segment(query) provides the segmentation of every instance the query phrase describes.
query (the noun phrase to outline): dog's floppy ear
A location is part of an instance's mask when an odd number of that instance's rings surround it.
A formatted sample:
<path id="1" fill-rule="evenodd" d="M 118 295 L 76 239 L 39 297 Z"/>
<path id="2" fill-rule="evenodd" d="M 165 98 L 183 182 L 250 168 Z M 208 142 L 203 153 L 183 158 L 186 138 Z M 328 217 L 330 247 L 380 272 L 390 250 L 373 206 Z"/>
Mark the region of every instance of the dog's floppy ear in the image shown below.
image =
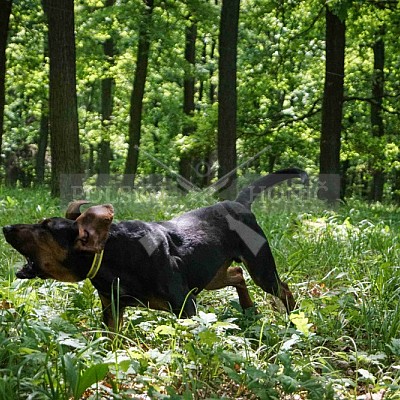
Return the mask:
<path id="1" fill-rule="evenodd" d="M 75 242 L 75 248 L 79 250 L 97 253 L 101 252 L 103 250 L 108 237 L 109 229 L 113 219 L 114 211 L 112 204 L 105 204 L 91 207 L 89 208 L 77 218 L 75 222 L 78 228 L 78 236 Z"/>
<path id="2" fill-rule="evenodd" d="M 73 201 L 70 203 L 69 204 L 67 208 L 65 218 L 73 220 L 76 220 L 81 214 L 80 207 L 85 204 L 89 204 L 91 202 L 84 200 L 76 200 L 78 201 Z"/>

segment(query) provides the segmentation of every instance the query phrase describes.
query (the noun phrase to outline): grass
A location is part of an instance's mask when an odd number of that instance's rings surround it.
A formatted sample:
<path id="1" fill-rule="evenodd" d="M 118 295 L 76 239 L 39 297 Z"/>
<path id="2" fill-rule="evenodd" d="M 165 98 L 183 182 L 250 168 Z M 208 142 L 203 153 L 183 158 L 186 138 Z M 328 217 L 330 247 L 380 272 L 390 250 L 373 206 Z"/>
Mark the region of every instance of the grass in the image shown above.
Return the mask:
<path id="1" fill-rule="evenodd" d="M 112 340 L 104 336 L 100 318 L 100 303 L 90 283 L 68 284 L 41 280 L 23 281 L 15 279 L 15 269 L 24 261 L 0 236 L 0 399 L 332 399 L 376 399 L 400 399 L 400 235 L 400 210 L 391 206 L 373 205 L 352 201 L 332 212 L 316 202 L 276 201 L 257 202 L 254 210 L 270 241 L 281 276 L 293 287 L 299 308 L 289 317 L 275 309 L 281 306 L 249 280 L 249 287 L 260 311 L 258 315 L 242 315 L 233 289 L 202 293 L 198 299 L 198 315 L 188 320 L 181 320 L 168 313 L 136 308 L 129 308 L 122 331 Z M 134 200 L 120 201 L 116 206 L 116 219 L 165 220 L 191 208 L 213 203 L 211 196 L 191 195 L 183 198 L 176 195 L 160 193 L 150 195 L 138 194 Z M 33 222 L 47 216 L 62 215 L 57 203 L 43 190 L 13 190 L 0 188 L 0 225 L 21 222 Z"/>

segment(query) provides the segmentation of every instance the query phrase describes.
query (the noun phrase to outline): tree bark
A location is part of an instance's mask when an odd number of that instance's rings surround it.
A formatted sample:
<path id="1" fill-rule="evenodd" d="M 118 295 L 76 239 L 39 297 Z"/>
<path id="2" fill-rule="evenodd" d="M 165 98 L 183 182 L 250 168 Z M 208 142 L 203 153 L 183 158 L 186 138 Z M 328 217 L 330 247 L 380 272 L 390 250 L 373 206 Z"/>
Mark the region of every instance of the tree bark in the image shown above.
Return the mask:
<path id="1" fill-rule="evenodd" d="M 6 51 L 8 35 L 9 27 L 9 20 L 11 12 L 12 6 L 12 0 L 0 0 L 0 153 L 2 146 L 2 141 L 4 130 L 4 120 L 5 98 L 5 86 L 6 64 Z M 1 157 L 0 159 L 0 165 L 1 163 Z"/>
<path id="2" fill-rule="evenodd" d="M 107 77 L 102 80 L 101 85 L 101 110 L 102 120 L 103 136 L 99 145 L 98 150 L 99 157 L 98 162 L 98 170 L 97 185 L 102 186 L 107 185 L 109 181 L 111 153 L 111 147 L 110 138 L 108 132 L 110 122 L 113 110 L 113 95 L 114 79 L 111 77 Z M 111 66 L 114 55 L 114 42 L 112 36 L 104 42 L 103 46 L 104 54 L 106 58 L 106 62 Z M 115 0 L 107 0 L 105 6 L 106 7 L 110 7 L 115 4 Z"/>
<path id="3" fill-rule="evenodd" d="M 81 173 L 77 106 L 76 83 L 76 63 L 74 24 L 74 0 L 45 0 L 44 4 L 48 20 L 48 38 L 50 65 L 50 90 L 49 113 L 51 144 L 51 163 L 52 167 L 51 182 L 51 192 L 53 196 L 63 195 L 64 199 L 68 200 L 74 196 L 74 186 L 81 186 L 81 178 L 77 174 Z"/>
<path id="4" fill-rule="evenodd" d="M 371 102 L 371 120 L 372 136 L 375 138 L 382 138 L 384 135 L 384 123 L 382 115 L 382 107 L 384 92 L 384 72 L 385 50 L 384 41 L 381 36 L 373 45 L 374 63 L 374 69 L 372 87 L 373 102 Z M 380 147 L 378 144 L 377 148 L 379 153 L 375 155 L 375 164 L 373 172 L 373 178 L 370 196 L 371 201 L 382 201 L 385 178 L 382 166 L 382 162 L 383 154 L 379 151 Z"/>
<path id="5" fill-rule="evenodd" d="M 183 111 L 187 118 L 183 128 L 183 135 L 186 136 L 190 135 L 195 130 L 192 121 L 190 120 L 193 116 L 195 108 L 195 83 L 194 70 L 196 53 L 196 49 L 197 27 L 196 22 L 192 21 L 190 26 L 186 26 L 185 37 L 185 59 L 187 63 L 187 68 L 184 79 L 184 96 Z M 180 175 L 187 180 L 190 180 L 191 170 L 191 155 L 186 153 L 181 155 L 179 167 Z"/>
<path id="6" fill-rule="evenodd" d="M 48 114 L 47 105 L 42 107 L 40 125 L 39 137 L 38 144 L 38 150 L 36 156 L 36 163 L 35 167 L 36 177 L 36 182 L 41 185 L 44 181 L 45 172 L 46 156 L 46 152 L 48 143 L 49 127 L 49 118 Z"/>
<path id="7" fill-rule="evenodd" d="M 393 197 L 397 205 L 400 205 L 400 171 L 395 170 L 394 172 L 393 191 L 394 193 Z"/>
<path id="8" fill-rule="evenodd" d="M 126 186 L 133 188 L 134 186 L 137 170 L 139 154 L 139 148 L 141 136 L 141 126 L 142 118 L 143 100 L 147 75 L 149 54 L 150 50 L 150 40 L 149 27 L 151 23 L 151 17 L 154 6 L 154 0 L 143 0 L 146 8 L 142 20 L 139 31 L 139 38 L 136 67 L 133 86 L 130 103 L 130 116 L 129 129 L 128 152 L 125 165 L 125 169 L 123 183 Z"/>
<path id="9" fill-rule="evenodd" d="M 209 96 L 210 104 L 214 104 L 216 100 L 216 86 L 212 81 L 214 74 L 214 68 L 211 63 L 211 66 L 209 72 L 209 79 L 210 83 L 209 92 Z M 211 43 L 210 60 L 214 60 L 215 57 L 216 41 L 213 36 L 211 39 Z"/>
<path id="10" fill-rule="evenodd" d="M 326 55 L 325 78 L 323 102 L 322 115 L 322 121 L 320 145 L 320 181 L 319 198 L 330 202 L 334 202 L 340 198 L 340 156 L 344 86 L 345 33 L 346 29 L 345 23 L 327 7 L 326 10 Z"/>
<path id="11" fill-rule="evenodd" d="M 237 49 L 240 0 L 223 0 L 222 2 L 219 37 L 219 76 L 218 105 L 218 135 L 217 139 L 219 170 L 218 175 L 223 190 L 222 197 L 229 198 L 234 198 L 236 194 L 236 175 L 237 157 L 236 150 L 237 96 L 236 84 L 237 72 Z"/>
<path id="12" fill-rule="evenodd" d="M 36 156 L 35 170 L 36 176 L 36 182 L 39 184 L 43 184 L 45 179 L 46 159 L 46 153 L 48 145 L 49 133 L 49 102 L 48 98 L 43 98 L 42 101 L 40 126 L 38 142 L 38 150 Z M 43 53 L 43 62 L 45 63 L 47 58 L 49 57 L 48 40 L 45 36 L 43 43 L 44 48 Z"/>

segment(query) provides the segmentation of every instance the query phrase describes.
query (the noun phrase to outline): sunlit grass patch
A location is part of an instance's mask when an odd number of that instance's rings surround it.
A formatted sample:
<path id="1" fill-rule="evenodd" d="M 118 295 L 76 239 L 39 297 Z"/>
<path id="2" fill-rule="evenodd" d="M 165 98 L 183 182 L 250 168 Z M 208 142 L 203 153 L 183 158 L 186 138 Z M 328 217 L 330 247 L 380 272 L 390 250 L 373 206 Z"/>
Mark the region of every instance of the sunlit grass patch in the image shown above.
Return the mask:
<path id="1" fill-rule="evenodd" d="M 328 211 L 320 204 L 272 204 L 257 202 L 254 211 L 270 242 L 281 278 L 287 281 L 295 293 L 298 308 L 289 318 L 272 296 L 266 294 L 247 277 L 249 289 L 260 313 L 241 311 L 233 287 L 211 292 L 203 291 L 198 297 L 198 312 L 196 317 L 182 321 L 170 313 L 130 307 L 126 312 L 124 327 L 110 338 L 101 322 L 101 304 L 89 281 L 73 284 L 37 280 L 25 281 L 15 279 L 15 270 L 25 261 L 0 237 L 0 398 L 65 399 L 79 398 L 88 399 L 320 399 L 375 398 L 394 399 L 400 397 L 400 311 L 399 307 L 400 271 L 399 210 L 379 205 L 368 207 L 356 202 Z M 193 208 L 211 203 L 211 198 L 184 197 L 164 193 L 137 195 L 135 202 L 127 202 L 116 209 L 116 220 L 135 218 L 147 220 L 167 219 Z M 63 215 L 63 210 L 42 191 L 6 191 L 1 189 L 0 225 L 36 221 L 48 216 Z"/>

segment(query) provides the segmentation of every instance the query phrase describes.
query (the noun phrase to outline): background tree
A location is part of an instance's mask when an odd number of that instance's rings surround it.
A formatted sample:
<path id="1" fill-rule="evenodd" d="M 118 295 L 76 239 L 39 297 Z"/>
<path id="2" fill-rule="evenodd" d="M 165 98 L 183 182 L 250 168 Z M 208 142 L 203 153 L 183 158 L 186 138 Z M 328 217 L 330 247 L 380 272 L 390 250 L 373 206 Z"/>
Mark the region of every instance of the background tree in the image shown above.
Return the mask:
<path id="1" fill-rule="evenodd" d="M 9 26 L 9 20 L 11 12 L 12 6 L 12 0 L 0 0 L 0 152 L 2 147 L 2 141 L 4 129 L 4 118 L 5 96 L 5 85 L 6 63 L 6 50 L 8 34 Z M 1 164 L 1 158 L 0 161 Z"/>
<path id="2" fill-rule="evenodd" d="M 374 63 L 373 67 L 372 86 L 371 119 L 372 136 L 378 139 L 377 147 L 379 150 L 383 147 L 378 141 L 384 137 L 384 123 L 382 115 L 382 109 L 384 94 L 384 63 L 385 57 L 384 30 L 381 29 L 377 38 L 373 45 Z M 378 160 L 374 160 L 376 165 L 373 168 L 373 177 L 370 196 L 373 201 L 382 201 L 383 197 L 384 182 L 383 159 L 382 161 L 383 153 L 381 150 L 378 156 Z"/>
<path id="3" fill-rule="evenodd" d="M 324 200 L 333 201 L 338 200 L 340 193 L 340 155 L 342 123 L 342 110 L 344 90 L 344 69 L 345 47 L 345 34 L 346 28 L 344 19 L 344 15 L 340 16 L 327 6 L 326 9 L 326 58 L 325 75 L 324 94 L 322 108 L 322 119 L 320 149 L 320 160 L 321 188 L 319 192 L 319 197 Z"/>
<path id="4" fill-rule="evenodd" d="M 60 183 L 62 183 L 66 191 L 64 195 L 68 197 L 72 196 L 72 185 L 80 185 L 80 179 L 75 175 L 81 173 L 80 160 L 80 148 L 78 130 L 78 117 L 77 110 L 75 54 L 74 17 L 74 0 L 45 0 L 45 9 L 48 20 L 48 35 L 50 66 L 50 100 L 49 105 L 50 115 L 49 119 L 50 123 L 52 170 L 51 188 L 52 194 L 56 196 L 60 195 Z M 64 180 L 60 182 L 62 175 Z"/>
<path id="5" fill-rule="evenodd" d="M 36 173 L 36 182 L 39 184 L 43 184 L 45 179 L 46 157 L 46 153 L 48 144 L 49 130 L 48 102 L 44 102 L 42 106 L 42 113 L 40 121 L 40 126 L 38 140 L 37 144 L 38 146 L 36 157 L 35 171 Z"/>
<path id="6" fill-rule="evenodd" d="M 224 188 L 228 188 L 225 195 L 226 197 L 231 198 L 235 196 L 236 189 L 235 185 L 237 160 L 236 147 L 237 99 L 237 92 L 236 88 L 237 80 L 237 53 L 240 0 L 222 0 L 219 36 L 219 76 L 218 99 L 218 138 L 217 142 L 219 167 L 218 176 L 220 178 L 227 177 L 226 182 L 221 182 Z"/>
<path id="7" fill-rule="evenodd" d="M 183 136 L 189 135 L 194 131 L 193 120 L 193 116 L 195 109 L 195 78 L 194 73 L 196 58 L 196 49 L 197 25 L 193 17 L 189 13 L 188 20 L 188 24 L 185 29 L 185 59 L 187 63 L 185 70 L 184 81 L 183 111 L 187 118 L 183 126 Z M 183 153 L 180 158 L 180 163 L 179 167 L 180 175 L 187 180 L 190 180 L 191 162 L 191 155 Z"/>
<path id="8" fill-rule="evenodd" d="M 125 163 L 124 180 L 124 185 L 133 187 L 137 169 L 139 154 L 139 148 L 141 137 L 142 114 L 143 102 L 148 66 L 150 46 L 150 34 L 149 30 L 151 25 L 151 17 L 154 5 L 154 0 L 144 0 L 145 9 L 143 13 L 143 18 L 140 24 L 136 66 L 133 87 L 131 96 L 130 107 L 129 137 L 128 144 L 128 152 Z"/>
<path id="9" fill-rule="evenodd" d="M 237 114 L 235 143 L 239 180 L 245 180 L 248 173 L 262 174 L 289 165 L 296 165 L 316 174 L 320 167 L 320 139 L 324 85 L 325 49 L 325 5 L 318 0 L 282 2 L 266 0 L 250 0 L 241 4 L 239 35 L 237 46 L 236 69 Z M 215 0 L 203 1 L 187 0 L 182 2 L 157 2 L 148 25 L 151 41 L 142 106 L 140 147 L 143 151 L 137 164 L 136 185 L 143 188 L 148 184 L 164 185 L 167 177 L 175 177 L 186 154 L 191 158 L 191 180 L 197 185 L 208 185 L 214 180 L 217 168 L 218 114 L 217 92 L 220 72 L 218 67 L 219 29 L 222 3 Z M 400 154 L 398 90 L 399 77 L 397 39 L 399 35 L 399 11 L 394 2 L 357 2 L 335 0 L 329 3 L 330 11 L 341 18 L 346 15 L 346 57 L 344 84 L 346 91 L 344 100 L 340 147 L 340 169 L 343 197 L 359 196 L 369 200 L 373 185 L 373 173 L 380 167 L 384 174 L 383 199 L 390 198 L 399 191 Z M 102 164 L 118 179 L 124 172 L 127 154 L 127 137 L 132 91 L 132 73 L 136 66 L 140 27 L 146 17 L 144 2 L 129 2 L 124 0 L 117 5 L 109 7 L 106 0 L 79 0 L 74 5 L 80 9 L 76 14 L 76 67 L 81 162 L 85 169 L 88 185 L 96 181 Z M 49 183 L 50 171 L 47 157 L 45 174 L 37 169 L 45 153 L 41 138 L 48 108 L 48 83 L 49 67 L 44 38 L 48 32 L 39 2 L 21 0 L 13 3 L 7 51 L 6 97 L 0 178 L 15 176 L 14 183 L 28 185 L 44 176 L 45 183 Z M 380 115 L 385 129 L 382 137 L 373 137 L 371 115 L 373 71 L 373 47 L 382 26 L 386 28 L 383 38 L 385 44 L 384 89 Z M 196 56 L 194 64 L 188 62 L 185 56 L 185 30 L 194 21 L 197 27 Z M 194 79 L 194 112 L 188 117 L 184 111 L 184 80 L 188 70 Z M 112 117 L 108 119 L 106 108 L 101 105 L 104 99 L 112 100 Z M 113 55 L 106 55 L 104 45 L 111 38 L 113 42 Z M 113 81 L 111 94 L 102 91 L 109 79 Z M 195 127 L 189 134 L 183 134 L 188 126 Z M 20 152 L 24 144 L 29 144 L 29 151 Z M 103 152 L 103 144 L 109 140 L 110 146 Z M 160 178 L 149 181 L 149 174 Z M 229 153 L 223 152 L 223 163 Z"/>
<path id="10" fill-rule="evenodd" d="M 48 145 L 49 133 L 49 107 L 48 94 L 46 90 L 46 93 L 43 97 L 41 107 L 39 134 L 37 140 L 37 149 L 35 169 L 36 175 L 36 182 L 39 184 L 43 184 L 45 179 L 46 165 L 46 154 Z M 48 37 L 44 34 L 43 41 L 43 62 L 44 66 L 49 56 L 48 51 Z"/>
<path id="11" fill-rule="evenodd" d="M 98 165 L 98 174 L 97 185 L 107 185 L 109 179 L 111 154 L 111 146 L 109 130 L 113 109 L 113 89 L 115 84 L 115 80 L 110 73 L 110 68 L 113 64 L 114 50 L 114 40 L 112 36 L 110 36 L 103 42 L 103 47 L 106 65 L 109 67 L 105 77 L 101 80 L 101 115 L 103 131 L 102 137 L 98 149 L 99 156 Z M 105 7 L 113 7 L 115 3 L 115 0 L 106 0 Z"/>

